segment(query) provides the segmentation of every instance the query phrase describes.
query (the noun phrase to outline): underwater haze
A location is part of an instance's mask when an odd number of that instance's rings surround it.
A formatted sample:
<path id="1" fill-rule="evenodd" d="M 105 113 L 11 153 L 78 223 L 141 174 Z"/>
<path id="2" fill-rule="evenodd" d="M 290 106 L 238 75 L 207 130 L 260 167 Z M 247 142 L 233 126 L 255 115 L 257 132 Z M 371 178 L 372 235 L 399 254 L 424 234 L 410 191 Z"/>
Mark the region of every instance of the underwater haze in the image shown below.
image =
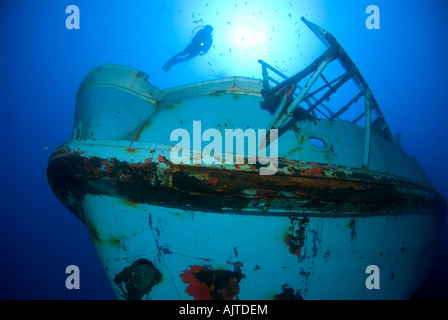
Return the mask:
<path id="1" fill-rule="evenodd" d="M 143 71 L 149 75 L 149 82 L 160 89 L 201 81 L 230 76 L 242 76 L 261 79 L 260 58 L 291 77 L 322 53 L 319 41 L 299 18 L 304 17 L 332 33 L 357 65 L 370 87 L 394 135 L 400 132 L 402 145 L 407 153 L 416 157 L 427 173 L 435 188 L 448 198 L 448 136 L 446 95 L 448 63 L 448 22 L 446 18 L 448 2 L 443 0 L 132 0 L 3 0 L 0 5 L 1 73 L 1 98 L 2 202 L 0 214 L 0 299 L 116 299 L 97 257 L 86 227 L 57 200 L 47 182 L 46 169 L 49 156 L 59 145 L 71 139 L 77 88 L 84 76 L 97 65 L 110 63 L 126 65 Z M 442 228 L 441 241 L 434 270 L 419 291 L 414 295 L 413 299 L 448 299 L 448 228 L 446 222 Z M 207 54 L 173 66 L 167 73 L 161 69 L 164 63 L 188 44 L 196 27 L 205 24 L 213 25 L 214 43 Z M 68 290 L 65 285 L 68 265 L 77 265 L 80 271 L 80 289 Z M 380 29 L 368 29 L 365 23 L 369 16 L 365 9 L 370 5 L 376 5 L 380 10 Z M 65 11 L 71 4 L 79 8 L 79 28 L 68 29 L 66 21 L 70 14 Z"/>

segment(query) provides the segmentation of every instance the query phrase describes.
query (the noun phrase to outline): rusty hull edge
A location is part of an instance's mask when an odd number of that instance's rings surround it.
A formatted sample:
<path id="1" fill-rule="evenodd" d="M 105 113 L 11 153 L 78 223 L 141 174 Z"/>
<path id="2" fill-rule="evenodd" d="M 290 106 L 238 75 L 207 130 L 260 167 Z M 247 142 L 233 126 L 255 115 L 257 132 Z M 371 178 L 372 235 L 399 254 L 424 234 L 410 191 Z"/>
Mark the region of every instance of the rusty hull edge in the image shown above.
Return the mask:
<path id="1" fill-rule="evenodd" d="M 268 216 L 329 216 L 336 217 L 425 213 L 437 215 L 442 224 L 446 217 L 447 207 L 445 198 L 435 189 L 412 180 L 366 170 L 339 166 L 279 159 L 278 173 L 271 176 L 260 176 L 256 167 L 242 168 L 236 165 L 228 169 L 218 168 L 210 166 L 176 165 L 161 156 L 157 159 L 148 158 L 145 163 L 130 163 L 121 161 L 116 158 L 103 159 L 95 156 L 91 157 L 83 156 L 83 152 L 66 150 L 52 153 L 47 170 L 47 178 L 50 186 L 58 199 L 79 218 L 84 221 L 80 205 L 85 194 L 108 195 L 121 197 L 132 203 L 142 203 L 194 210 L 222 213 L 227 212 Z"/>

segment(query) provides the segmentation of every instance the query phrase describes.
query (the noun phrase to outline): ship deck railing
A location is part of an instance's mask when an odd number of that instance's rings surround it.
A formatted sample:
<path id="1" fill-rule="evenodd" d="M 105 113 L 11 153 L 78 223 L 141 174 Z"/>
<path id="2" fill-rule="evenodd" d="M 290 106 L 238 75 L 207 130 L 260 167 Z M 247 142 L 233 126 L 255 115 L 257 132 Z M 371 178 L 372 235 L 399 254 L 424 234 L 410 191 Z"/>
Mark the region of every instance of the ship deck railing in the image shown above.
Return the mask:
<path id="1" fill-rule="evenodd" d="M 365 135 L 364 140 L 363 168 L 368 168 L 368 163 L 370 148 L 371 134 L 375 134 L 395 144 L 397 143 L 393 136 L 373 94 L 367 83 L 354 63 L 332 34 L 303 18 L 301 19 L 321 41 L 326 46 L 326 51 L 300 72 L 290 77 L 287 76 L 263 60 L 258 60 L 262 67 L 263 83 L 262 95 L 266 104 L 274 105 L 273 115 L 267 129 L 280 128 L 284 126 L 301 120 L 317 118 L 325 118 L 331 120 L 336 120 L 347 114 L 349 109 L 363 97 L 365 102 L 361 113 L 350 121 L 356 124 L 364 118 Z M 335 109 L 328 107 L 327 102 L 342 86 L 347 85 L 351 79 L 355 85 L 355 94 L 345 104 Z M 327 66 L 337 60 L 342 67 L 342 73 L 335 76 L 329 81 L 323 73 Z M 318 79 L 323 80 L 323 84 L 318 88 L 316 84 Z M 308 108 L 302 107 L 304 102 Z M 300 114 L 300 118 L 292 116 Z M 268 138 L 267 144 L 271 143 Z"/>

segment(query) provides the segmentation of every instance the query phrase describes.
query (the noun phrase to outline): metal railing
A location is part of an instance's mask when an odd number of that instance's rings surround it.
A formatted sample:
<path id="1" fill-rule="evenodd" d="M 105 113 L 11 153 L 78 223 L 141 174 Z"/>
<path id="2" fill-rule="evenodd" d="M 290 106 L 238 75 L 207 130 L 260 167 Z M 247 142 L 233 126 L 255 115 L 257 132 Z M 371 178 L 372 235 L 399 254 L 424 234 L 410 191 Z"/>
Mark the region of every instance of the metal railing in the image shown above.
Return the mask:
<path id="1" fill-rule="evenodd" d="M 305 68 L 294 76 L 288 77 L 267 63 L 261 60 L 257 61 L 262 65 L 263 85 L 262 94 L 264 98 L 263 106 L 270 110 L 273 114 L 267 130 L 275 128 L 280 129 L 290 122 L 295 123 L 301 120 L 319 118 L 317 114 L 330 120 L 335 120 L 348 111 L 350 107 L 364 97 L 365 102 L 364 111 L 351 122 L 356 123 L 365 118 L 365 131 L 363 160 L 362 167 L 367 169 L 370 150 L 371 133 L 373 133 L 395 144 L 396 142 L 375 99 L 368 85 L 351 59 L 334 37 L 330 33 L 302 17 L 302 20 L 326 46 L 326 51 Z M 358 91 L 352 99 L 336 111 L 332 111 L 325 103 L 339 89 L 346 84 L 349 80 L 353 81 Z M 327 66 L 334 61 L 338 61 L 343 68 L 344 72 L 329 82 L 323 73 Z M 324 84 L 318 88 L 314 89 L 318 79 L 322 79 Z M 271 77 L 269 71 L 280 77 L 280 81 Z M 307 80 L 304 86 L 298 84 L 303 80 Z M 372 112 L 375 112 L 375 120 L 372 121 Z M 301 103 L 305 103 L 308 108 L 301 107 Z M 270 142 L 268 138 L 267 145 Z"/>

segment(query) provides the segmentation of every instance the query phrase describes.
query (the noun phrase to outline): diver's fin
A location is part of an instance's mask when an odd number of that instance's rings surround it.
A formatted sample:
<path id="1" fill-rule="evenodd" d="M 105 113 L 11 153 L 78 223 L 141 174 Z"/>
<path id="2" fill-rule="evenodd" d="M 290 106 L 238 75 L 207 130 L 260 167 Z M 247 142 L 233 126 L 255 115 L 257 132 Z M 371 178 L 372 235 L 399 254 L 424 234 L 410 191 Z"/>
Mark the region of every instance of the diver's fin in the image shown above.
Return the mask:
<path id="1" fill-rule="evenodd" d="M 162 68 L 165 72 L 169 71 L 172 66 L 173 66 L 172 60 L 169 60 Z"/>

